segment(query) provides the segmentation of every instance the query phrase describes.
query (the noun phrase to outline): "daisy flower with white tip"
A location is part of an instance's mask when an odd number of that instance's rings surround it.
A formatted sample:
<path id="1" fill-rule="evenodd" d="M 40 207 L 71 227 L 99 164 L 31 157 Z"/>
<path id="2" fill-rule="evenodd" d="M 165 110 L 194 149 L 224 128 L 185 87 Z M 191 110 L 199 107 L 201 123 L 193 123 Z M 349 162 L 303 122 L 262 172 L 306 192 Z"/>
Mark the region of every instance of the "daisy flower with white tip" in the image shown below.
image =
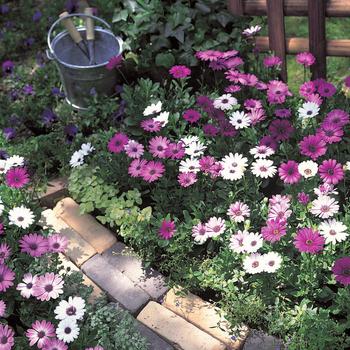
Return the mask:
<path id="1" fill-rule="evenodd" d="M 158 103 L 154 103 L 146 107 L 143 113 L 144 116 L 147 116 L 159 113 L 160 111 L 161 113 L 162 106 L 162 102 L 160 101 L 156 102 Z"/>
<path id="2" fill-rule="evenodd" d="M 277 171 L 276 166 L 273 165 L 273 161 L 271 160 L 263 159 L 259 159 L 252 163 L 251 170 L 252 172 L 256 177 L 267 178 L 273 177 Z"/>
<path id="3" fill-rule="evenodd" d="M 307 160 L 309 161 L 304 161 L 298 164 L 298 171 L 304 178 L 308 178 L 312 177 L 316 175 L 318 171 L 318 164 L 315 162 L 311 160 Z"/>
<path id="4" fill-rule="evenodd" d="M 254 156 L 254 158 L 264 159 L 274 154 L 275 152 L 273 149 L 267 146 L 263 145 L 260 145 L 250 149 L 249 153 Z"/>
<path id="5" fill-rule="evenodd" d="M 339 206 L 337 201 L 333 198 L 329 196 L 325 195 L 321 195 L 316 199 L 312 201 L 312 206 L 310 210 L 311 213 L 323 219 L 326 219 L 335 215 L 339 210 Z"/>
<path id="6" fill-rule="evenodd" d="M 238 102 L 236 98 L 229 94 L 225 94 L 221 96 L 214 100 L 214 107 L 218 109 L 225 110 L 223 111 L 231 109 L 232 107 L 233 106 L 238 104 Z"/>
<path id="7" fill-rule="evenodd" d="M 199 160 L 195 159 L 191 159 L 187 158 L 189 159 L 181 160 L 179 168 L 179 171 L 182 173 L 196 173 L 200 171 L 200 165 Z"/>
<path id="8" fill-rule="evenodd" d="M 23 206 L 12 208 L 9 212 L 9 217 L 8 215 L 9 223 L 12 225 L 25 229 L 29 227 L 33 224 L 34 220 L 34 215 L 32 211 L 28 208 L 27 208 L 22 205 Z"/>
<path id="9" fill-rule="evenodd" d="M 61 340 L 66 343 L 70 343 L 74 341 L 79 335 L 80 330 L 77 324 L 76 320 L 67 318 L 59 322 L 58 326 L 56 329 L 56 334 L 58 339 Z"/>
<path id="10" fill-rule="evenodd" d="M 234 111 L 229 119 L 230 124 L 236 128 L 237 129 L 242 129 L 246 128 L 251 125 L 251 117 L 244 112 L 240 111 L 235 111 L 235 113 Z"/>
<path id="11" fill-rule="evenodd" d="M 243 268 L 247 273 L 252 274 L 260 273 L 264 271 L 265 263 L 264 265 L 264 260 L 261 254 L 256 253 L 245 257 L 243 261 Z"/>
<path id="12" fill-rule="evenodd" d="M 265 253 L 262 257 L 263 263 L 263 268 L 265 272 L 272 273 L 276 272 L 280 267 L 282 263 L 282 259 L 281 255 L 275 252 L 270 252 L 266 254 Z"/>
<path id="13" fill-rule="evenodd" d="M 325 242 L 326 244 L 331 243 L 336 244 L 337 242 L 341 242 L 346 240 L 348 236 L 347 230 L 347 226 L 345 225 L 341 222 L 334 219 L 333 219 L 323 222 L 319 225 L 319 233 L 325 238 Z"/>
<path id="14" fill-rule="evenodd" d="M 196 141 L 191 143 L 185 147 L 185 154 L 189 155 L 191 158 L 195 158 L 199 157 L 204 154 L 205 149 L 206 151 L 207 146 L 203 143 L 200 141 Z"/>
<path id="15" fill-rule="evenodd" d="M 316 103 L 312 102 L 306 102 L 298 109 L 299 115 L 299 117 L 303 119 L 307 119 L 312 118 L 318 115 L 319 113 L 320 108 L 319 107 Z"/>
<path id="16" fill-rule="evenodd" d="M 56 314 L 55 318 L 59 320 L 69 319 L 74 320 L 79 320 L 83 318 L 85 311 L 85 307 L 86 305 L 85 300 L 78 296 L 73 296 L 75 297 L 69 296 L 68 301 L 64 300 L 61 300 L 58 306 L 54 309 L 54 313 Z"/>
<path id="17" fill-rule="evenodd" d="M 84 163 L 84 155 L 82 151 L 80 149 L 79 151 L 75 151 L 71 157 L 70 162 L 71 167 L 78 167 L 83 165 Z"/>
<path id="18" fill-rule="evenodd" d="M 242 34 L 248 37 L 253 36 L 259 32 L 262 28 L 261 26 L 257 25 L 256 26 L 252 26 L 243 30 Z"/>
<path id="19" fill-rule="evenodd" d="M 248 253 L 254 253 L 256 252 L 262 247 L 263 243 L 263 239 L 261 234 L 257 233 L 249 232 L 245 240 L 245 251 Z"/>

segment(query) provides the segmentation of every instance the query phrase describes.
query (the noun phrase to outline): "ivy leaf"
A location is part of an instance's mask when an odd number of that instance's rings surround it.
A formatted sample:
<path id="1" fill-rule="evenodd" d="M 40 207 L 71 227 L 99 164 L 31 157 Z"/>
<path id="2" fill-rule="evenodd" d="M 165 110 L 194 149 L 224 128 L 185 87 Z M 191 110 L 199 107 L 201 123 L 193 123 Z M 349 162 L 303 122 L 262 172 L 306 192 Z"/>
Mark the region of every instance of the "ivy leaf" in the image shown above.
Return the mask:
<path id="1" fill-rule="evenodd" d="M 162 66 L 168 68 L 175 64 L 175 60 L 174 56 L 170 53 L 158 53 L 155 60 L 157 66 Z"/>

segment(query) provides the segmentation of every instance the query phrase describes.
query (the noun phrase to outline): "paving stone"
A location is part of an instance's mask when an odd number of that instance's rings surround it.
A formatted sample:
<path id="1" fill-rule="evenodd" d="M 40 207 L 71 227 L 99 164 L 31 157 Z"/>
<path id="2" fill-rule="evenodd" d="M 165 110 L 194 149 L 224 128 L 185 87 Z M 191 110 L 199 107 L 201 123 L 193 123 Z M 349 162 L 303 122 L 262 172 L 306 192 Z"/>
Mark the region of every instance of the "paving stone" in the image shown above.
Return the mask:
<path id="1" fill-rule="evenodd" d="M 64 177 L 63 177 L 61 178 L 54 179 L 48 182 L 48 185 L 45 193 L 39 194 L 41 206 L 50 208 L 54 207 L 55 203 L 56 202 L 60 199 L 68 195 L 68 179 Z"/>
<path id="2" fill-rule="evenodd" d="M 229 329 L 228 323 L 223 316 L 218 313 L 219 309 L 212 304 L 203 300 L 199 297 L 191 293 L 184 295 L 176 295 L 175 290 L 171 289 L 164 298 L 162 305 L 190 322 L 199 328 L 226 344 L 228 349 L 237 350 L 242 348 L 245 340 L 249 332 L 247 327 L 240 329 L 234 335 Z"/>
<path id="3" fill-rule="evenodd" d="M 155 302 L 151 301 L 147 305 L 140 313 L 137 318 L 141 322 L 155 332 L 165 339 L 177 349 L 184 350 L 223 350 L 226 348 L 224 344 L 217 339 L 206 333 L 173 312 L 159 304 Z"/>
<path id="4" fill-rule="evenodd" d="M 69 241 L 67 249 L 65 253 L 77 266 L 81 266 L 85 262 L 97 253 L 95 249 L 85 240 L 73 229 L 66 224 L 61 218 L 56 217 L 52 209 L 48 209 L 43 211 L 40 223 L 44 227 L 51 228 L 57 232 L 65 236 Z"/>
<path id="5" fill-rule="evenodd" d="M 138 258 L 135 252 L 124 244 L 120 242 L 116 242 L 112 247 L 102 254 L 102 255 L 108 262 L 126 275 L 131 280 L 150 295 L 152 299 L 157 300 L 166 293 L 168 289 L 165 283 L 165 278 L 157 271 L 150 268 L 144 269 L 143 266 L 142 260 Z"/>
<path id="6" fill-rule="evenodd" d="M 93 289 L 92 293 L 88 301 L 93 304 L 99 296 L 100 298 L 103 294 L 103 291 L 89 278 L 71 261 L 65 256 L 63 254 L 59 254 L 62 264 L 64 268 L 65 269 L 60 272 L 66 271 L 69 267 L 71 271 L 75 271 L 80 272 L 83 276 L 83 283 L 87 286 L 91 286 Z"/>
<path id="7" fill-rule="evenodd" d="M 283 349 L 281 340 L 278 339 L 272 336 L 267 335 L 264 333 L 260 331 L 254 330 L 252 330 L 246 342 L 245 343 L 243 350 L 279 350 Z"/>
<path id="8" fill-rule="evenodd" d="M 66 197 L 57 203 L 56 207 L 54 209 L 55 215 L 63 220 L 70 226 L 80 234 L 91 246 L 93 246 L 98 253 L 102 253 L 113 245 L 116 241 L 116 236 L 106 228 L 96 221 L 94 217 L 88 214 L 80 214 L 79 206 L 72 198 Z"/>
<path id="9" fill-rule="evenodd" d="M 124 308 L 135 314 L 149 301 L 149 295 L 130 280 L 127 276 L 111 265 L 108 262 L 105 258 L 97 254 L 82 265 L 83 272 L 97 284 L 103 290 L 108 293 L 113 300 L 120 303 Z"/>

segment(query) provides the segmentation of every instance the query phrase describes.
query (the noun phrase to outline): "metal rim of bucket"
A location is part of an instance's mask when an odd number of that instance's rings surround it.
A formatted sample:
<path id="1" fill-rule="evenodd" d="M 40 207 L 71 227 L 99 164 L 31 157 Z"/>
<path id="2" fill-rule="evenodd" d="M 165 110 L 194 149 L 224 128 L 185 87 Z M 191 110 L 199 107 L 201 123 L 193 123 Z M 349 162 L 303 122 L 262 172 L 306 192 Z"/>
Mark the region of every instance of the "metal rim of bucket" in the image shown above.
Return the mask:
<path id="1" fill-rule="evenodd" d="M 63 20 L 70 17 L 88 17 L 96 20 L 100 22 L 108 28 L 108 30 L 98 27 L 96 28 L 113 36 L 118 43 L 120 48 L 119 53 L 120 55 L 122 52 L 122 48 L 123 40 L 119 36 L 115 36 L 111 30 L 111 26 L 107 22 L 100 18 L 95 16 L 81 13 L 75 14 L 70 14 L 64 17 L 60 18 L 53 23 L 48 33 L 47 40 L 49 51 L 47 51 L 47 55 L 50 60 L 55 59 L 62 64 L 68 67 L 73 68 L 86 69 L 94 67 L 93 68 L 106 66 L 108 63 L 108 61 L 101 63 L 97 65 L 82 66 L 74 65 L 70 64 L 59 59 L 55 54 L 52 45 L 51 39 L 52 33 L 55 27 Z M 69 31 L 65 30 L 61 32 L 55 37 L 62 36 Z M 76 29 L 81 30 L 85 29 L 85 27 L 79 27 Z"/>

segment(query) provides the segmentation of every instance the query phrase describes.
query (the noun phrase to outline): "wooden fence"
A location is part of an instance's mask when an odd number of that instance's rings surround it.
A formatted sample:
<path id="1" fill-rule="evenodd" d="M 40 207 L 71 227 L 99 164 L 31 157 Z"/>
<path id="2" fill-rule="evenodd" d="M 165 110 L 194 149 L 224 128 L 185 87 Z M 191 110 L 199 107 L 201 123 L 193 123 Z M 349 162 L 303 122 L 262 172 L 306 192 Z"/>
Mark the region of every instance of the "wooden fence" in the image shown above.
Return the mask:
<path id="1" fill-rule="evenodd" d="M 350 40 L 326 40 L 326 22 L 325 17 L 346 17 L 350 16 L 350 0 L 228 0 L 228 7 L 230 12 L 235 15 L 267 16 L 268 20 L 268 37 L 256 37 L 256 47 L 262 51 L 274 51 L 283 61 L 281 74 L 282 80 L 287 80 L 286 54 L 293 54 L 308 51 L 312 53 L 316 58 L 316 62 L 311 68 L 313 79 L 318 78 L 326 78 L 327 69 L 326 64 L 326 56 L 346 56 L 350 57 Z M 309 38 L 286 38 L 285 31 L 284 16 L 308 16 L 309 22 Z"/>

